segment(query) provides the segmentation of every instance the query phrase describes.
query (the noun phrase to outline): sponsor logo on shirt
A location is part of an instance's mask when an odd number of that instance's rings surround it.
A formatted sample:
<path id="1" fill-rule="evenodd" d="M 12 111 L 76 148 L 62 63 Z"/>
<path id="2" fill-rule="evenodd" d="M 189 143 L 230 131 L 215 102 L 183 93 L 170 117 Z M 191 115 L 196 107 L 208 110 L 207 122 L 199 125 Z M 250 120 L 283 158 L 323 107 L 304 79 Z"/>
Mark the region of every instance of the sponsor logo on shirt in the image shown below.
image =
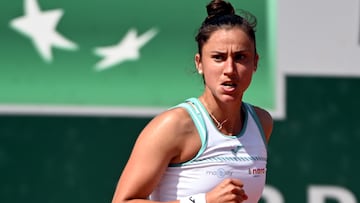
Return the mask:
<path id="1" fill-rule="evenodd" d="M 218 168 L 217 170 L 210 171 L 206 171 L 206 175 L 217 176 L 219 178 L 231 177 L 233 174 L 233 172 L 229 170 L 226 170 L 222 168 Z"/>
<path id="2" fill-rule="evenodd" d="M 254 177 L 258 177 L 266 174 L 266 168 L 249 168 L 248 170 L 248 174 L 253 176 Z"/>
<path id="3" fill-rule="evenodd" d="M 243 149 L 243 146 L 239 145 L 237 146 L 235 146 L 232 150 L 231 148 L 231 152 L 232 152 L 234 156 L 237 156 L 237 154 L 242 147 Z"/>

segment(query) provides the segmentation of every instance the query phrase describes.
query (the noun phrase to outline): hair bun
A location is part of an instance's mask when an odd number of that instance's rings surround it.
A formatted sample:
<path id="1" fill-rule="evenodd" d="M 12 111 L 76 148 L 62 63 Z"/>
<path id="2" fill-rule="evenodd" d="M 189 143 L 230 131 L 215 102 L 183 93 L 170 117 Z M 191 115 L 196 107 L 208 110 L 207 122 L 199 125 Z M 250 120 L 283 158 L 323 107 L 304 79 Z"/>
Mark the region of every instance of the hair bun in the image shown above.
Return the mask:
<path id="1" fill-rule="evenodd" d="M 208 16 L 207 18 L 211 18 L 217 16 L 221 16 L 226 15 L 235 14 L 235 11 L 232 5 L 228 2 L 221 0 L 213 0 L 206 6 L 207 10 Z"/>

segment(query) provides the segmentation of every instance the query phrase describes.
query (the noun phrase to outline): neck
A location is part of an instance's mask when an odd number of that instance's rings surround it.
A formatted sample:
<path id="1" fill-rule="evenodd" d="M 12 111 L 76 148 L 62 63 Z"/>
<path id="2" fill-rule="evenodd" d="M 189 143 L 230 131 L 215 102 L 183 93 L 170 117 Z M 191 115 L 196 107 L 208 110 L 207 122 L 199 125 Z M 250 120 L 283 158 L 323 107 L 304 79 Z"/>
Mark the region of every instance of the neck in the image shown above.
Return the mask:
<path id="1" fill-rule="evenodd" d="M 236 105 L 226 104 L 222 104 L 215 101 L 211 103 L 211 100 L 206 100 L 206 98 L 202 97 L 199 98 L 203 104 L 218 130 L 224 134 L 228 135 L 232 135 L 236 134 L 240 132 L 242 128 L 242 122 L 243 118 L 240 108 L 241 110 L 241 103 Z"/>
<path id="2" fill-rule="evenodd" d="M 229 120 L 227 119 L 226 119 L 221 122 L 218 121 L 214 115 L 210 112 L 208 112 L 210 116 L 216 124 L 216 126 L 220 131 L 223 127 L 223 124 L 227 122 Z"/>

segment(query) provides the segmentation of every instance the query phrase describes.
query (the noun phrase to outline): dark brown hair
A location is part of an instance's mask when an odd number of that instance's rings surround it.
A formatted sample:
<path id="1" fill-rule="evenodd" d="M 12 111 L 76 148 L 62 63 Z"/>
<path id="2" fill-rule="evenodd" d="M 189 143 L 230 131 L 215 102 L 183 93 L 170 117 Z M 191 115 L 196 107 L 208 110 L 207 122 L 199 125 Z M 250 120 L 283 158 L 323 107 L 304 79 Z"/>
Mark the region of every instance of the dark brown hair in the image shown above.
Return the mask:
<path id="1" fill-rule="evenodd" d="M 220 29 L 226 28 L 238 27 L 242 29 L 254 42 L 255 52 L 256 54 L 256 39 L 255 34 L 257 21 L 255 16 L 250 13 L 246 11 L 242 10 L 240 15 L 236 14 L 233 6 L 229 2 L 222 0 L 212 0 L 206 7 L 208 16 L 206 17 L 198 31 L 198 32 L 195 38 L 198 46 L 198 52 L 201 56 L 203 46 L 208 40 L 212 33 Z"/>

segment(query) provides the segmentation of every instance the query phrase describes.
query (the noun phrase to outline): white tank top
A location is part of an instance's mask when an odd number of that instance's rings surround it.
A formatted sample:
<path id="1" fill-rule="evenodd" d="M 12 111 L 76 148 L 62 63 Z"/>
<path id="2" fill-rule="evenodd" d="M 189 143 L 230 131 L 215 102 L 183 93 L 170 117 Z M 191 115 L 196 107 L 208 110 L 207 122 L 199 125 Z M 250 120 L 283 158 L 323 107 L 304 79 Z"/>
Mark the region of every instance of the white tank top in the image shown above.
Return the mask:
<path id="1" fill-rule="evenodd" d="M 159 183 L 150 196 L 150 199 L 156 201 L 170 201 L 198 193 L 206 193 L 212 189 L 226 178 L 236 178 L 241 180 L 244 184 L 244 189 L 249 198 L 243 203 L 258 203 L 265 185 L 267 157 L 267 148 L 263 131 L 253 107 L 247 103 L 243 103 L 243 108 L 245 112 L 245 117 L 242 131 L 237 136 L 226 136 L 217 129 L 205 108 L 196 98 L 189 98 L 187 102 L 176 106 L 186 108 L 193 120 L 198 130 L 202 142 L 202 146 L 197 155 L 191 160 L 181 164 L 169 165 L 162 177 Z"/>

